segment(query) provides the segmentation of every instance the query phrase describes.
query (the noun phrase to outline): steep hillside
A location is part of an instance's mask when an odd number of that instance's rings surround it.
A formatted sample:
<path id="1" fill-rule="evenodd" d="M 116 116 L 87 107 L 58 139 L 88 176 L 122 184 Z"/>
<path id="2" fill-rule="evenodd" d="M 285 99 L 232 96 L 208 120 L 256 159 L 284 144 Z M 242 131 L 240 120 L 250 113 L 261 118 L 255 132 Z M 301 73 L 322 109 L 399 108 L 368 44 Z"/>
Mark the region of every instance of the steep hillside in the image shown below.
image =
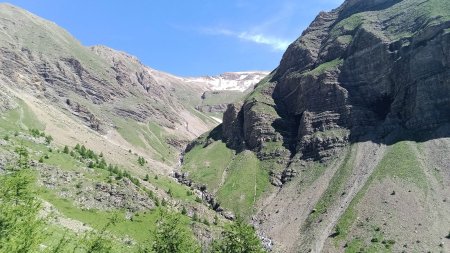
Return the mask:
<path id="1" fill-rule="evenodd" d="M 222 208 L 250 216 L 262 234 L 274 240 L 274 249 L 283 252 L 381 252 L 404 252 L 448 251 L 448 230 L 450 226 L 449 185 L 449 166 L 445 161 L 450 153 L 450 14 L 449 4 L 442 0 L 346 0 L 342 6 L 330 12 L 320 13 L 299 39 L 290 45 L 277 68 L 266 78 L 241 102 L 229 105 L 224 115 L 222 125 L 199 139 L 188 148 L 183 168 L 198 185 L 206 185 Z M 243 157 L 256 157 L 256 161 L 246 158 L 247 163 L 236 166 L 232 165 L 241 162 Z M 209 154 L 220 152 L 228 154 L 215 158 Z M 249 198 L 238 206 L 234 204 Z M 252 174 L 243 171 L 251 168 Z"/>

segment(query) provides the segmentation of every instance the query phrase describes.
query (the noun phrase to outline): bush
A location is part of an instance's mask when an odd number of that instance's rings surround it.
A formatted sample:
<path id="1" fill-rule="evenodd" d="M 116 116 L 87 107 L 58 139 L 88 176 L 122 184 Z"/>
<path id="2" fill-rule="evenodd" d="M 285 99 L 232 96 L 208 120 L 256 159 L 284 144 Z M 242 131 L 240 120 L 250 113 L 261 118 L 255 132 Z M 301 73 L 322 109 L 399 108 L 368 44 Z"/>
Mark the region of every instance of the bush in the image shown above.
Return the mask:
<path id="1" fill-rule="evenodd" d="M 69 149 L 67 145 L 66 145 L 63 150 L 63 153 L 68 154 L 69 154 Z"/>
<path id="2" fill-rule="evenodd" d="M 181 209 L 181 214 L 186 215 L 187 214 L 187 210 L 183 205 L 182 211 Z"/>
<path id="3" fill-rule="evenodd" d="M 5 135 L 4 138 L 5 141 L 9 141 L 10 138 L 9 135 Z"/>
<path id="4" fill-rule="evenodd" d="M 142 157 L 139 156 L 138 159 L 138 163 L 140 166 L 144 166 L 146 162 L 146 160 Z"/>
<path id="5" fill-rule="evenodd" d="M 49 144 L 53 141 L 53 137 L 49 135 L 47 136 L 45 136 L 45 143 L 48 145 Z"/>
<path id="6" fill-rule="evenodd" d="M 195 211 L 192 218 L 193 221 L 198 221 L 199 219 L 198 215 Z"/>

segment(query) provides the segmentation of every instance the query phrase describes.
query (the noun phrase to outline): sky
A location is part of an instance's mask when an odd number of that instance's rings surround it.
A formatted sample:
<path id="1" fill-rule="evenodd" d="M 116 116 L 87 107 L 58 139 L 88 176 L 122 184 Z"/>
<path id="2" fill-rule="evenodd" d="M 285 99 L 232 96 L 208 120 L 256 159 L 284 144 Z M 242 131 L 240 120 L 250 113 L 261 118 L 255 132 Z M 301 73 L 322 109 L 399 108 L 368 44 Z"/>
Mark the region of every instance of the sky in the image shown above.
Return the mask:
<path id="1" fill-rule="evenodd" d="M 137 56 L 143 63 L 149 67 L 181 76 L 195 76 L 214 75 L 231 71 L 270 70 L 276 68 L 287 46 L 299 36 L 321 10 L 329 11 L 339 6 L 344 0 L 145 0 L 114 1 L 110 0 L 8 0 L 11 4 L 21 7 L 35 14 L 52 21 L 66 29 L 86 46 L 103 45 Z"/>

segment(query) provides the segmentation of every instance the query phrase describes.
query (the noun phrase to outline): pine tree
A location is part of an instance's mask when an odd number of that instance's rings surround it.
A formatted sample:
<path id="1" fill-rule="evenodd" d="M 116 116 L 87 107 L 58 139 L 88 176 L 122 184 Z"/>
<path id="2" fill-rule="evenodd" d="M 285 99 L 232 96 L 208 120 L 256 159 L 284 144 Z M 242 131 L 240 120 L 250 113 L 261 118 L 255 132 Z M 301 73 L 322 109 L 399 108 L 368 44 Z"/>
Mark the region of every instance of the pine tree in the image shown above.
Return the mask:
<path id="1" fill-rule="evenodd" d="M 180 214 L 173 213 L 166 211 L 161 210 L 160 215 L 158 219 L 156 228 L 153 232 L 153 241 L 151 244 L 151 252 L 160 253 L 200 253 L 201 251 L 199 246 L 192 234 L 187 225 L 182 223 Z"/>
<path id="2" fill-rule="evenodd" d="M 16 167 L 9 168 L 5 174 L 0 176 L 0 252 L 38 252 L 43 238 L 42 230 L 43 222 L 39 216 L 39 201 L 33 195 L 31 188 L 34 181 L 33 174 L 29 171 L 28 160 L 28 153 L 25 148 L 21 147 L 15 150 L 19 155 L 19 160 Z"/>
<path id="3" fill-rule="evenodd" d="M 222 233 L 222 240 L 214 241 L 212 245 L 212 252 L 215 253 L 264 253 L 261 243 L 255 232 L 254 228 L 246 223 L 242 218 L 238 218 L 235 222 L 225 228 L 225 229 Z"/>

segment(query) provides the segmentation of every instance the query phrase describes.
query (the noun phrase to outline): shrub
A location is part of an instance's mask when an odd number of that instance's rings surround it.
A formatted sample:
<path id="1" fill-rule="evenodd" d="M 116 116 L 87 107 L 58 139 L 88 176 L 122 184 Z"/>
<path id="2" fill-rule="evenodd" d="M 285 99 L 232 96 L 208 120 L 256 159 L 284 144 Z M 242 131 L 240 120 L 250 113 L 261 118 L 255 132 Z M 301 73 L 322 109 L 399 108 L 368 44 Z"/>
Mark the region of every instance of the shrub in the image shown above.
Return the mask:
<path id="1" fill-rule="evenodd" d="M 47 136 L 45 136 L 45 143 L 48 145 L 49 144 L 53 141 L 53 137 L 49 135 Z"/>
<path id="2" fill-rule="evenodd" d="M 198 221 L 199 219 L 198 215 L 195 211 L 192 218 L 193 221 Z"/>

